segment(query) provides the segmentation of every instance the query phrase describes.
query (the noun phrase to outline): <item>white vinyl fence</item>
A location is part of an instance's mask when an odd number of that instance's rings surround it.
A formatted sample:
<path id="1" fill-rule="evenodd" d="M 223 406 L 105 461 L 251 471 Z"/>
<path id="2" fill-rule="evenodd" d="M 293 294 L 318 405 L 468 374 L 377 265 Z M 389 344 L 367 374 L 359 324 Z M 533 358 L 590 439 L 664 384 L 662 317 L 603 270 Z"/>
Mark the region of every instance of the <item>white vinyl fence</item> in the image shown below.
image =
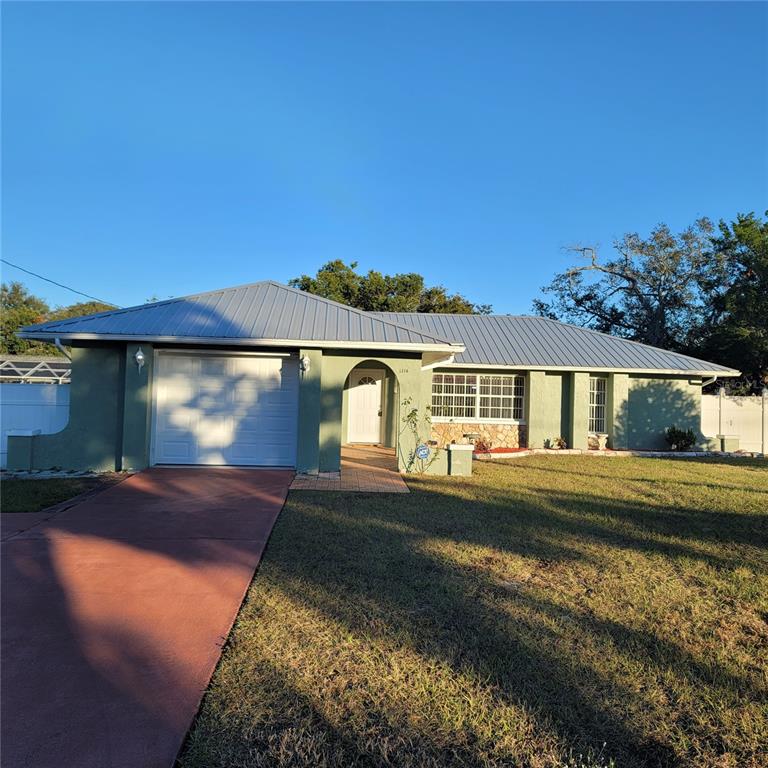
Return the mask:
<path id="1" fill-rule="evenodd" d="M 702 431 L 705 436 L 712 437 L 719 435 L 735 436 L 739 438 L 739 449 L 749 451 L 766 453 L 766 443 L 768 439 L 768 392 L 764 391 L 763 396 L 728 396 L 723 393 L 715 395 L 702 395 Z"/>
<path id="2" fill-rule="evenodd" d="M 7 438 L 9 433 L 28 432 L 38 431 L 42 434 L 50 434 L 58 432 L 66 426 L 69 414 L 70 384 L 0 383 L 0 430 L 1 434 L 0 457 L 0 466 L 5 469 L 7 457 Z"/>

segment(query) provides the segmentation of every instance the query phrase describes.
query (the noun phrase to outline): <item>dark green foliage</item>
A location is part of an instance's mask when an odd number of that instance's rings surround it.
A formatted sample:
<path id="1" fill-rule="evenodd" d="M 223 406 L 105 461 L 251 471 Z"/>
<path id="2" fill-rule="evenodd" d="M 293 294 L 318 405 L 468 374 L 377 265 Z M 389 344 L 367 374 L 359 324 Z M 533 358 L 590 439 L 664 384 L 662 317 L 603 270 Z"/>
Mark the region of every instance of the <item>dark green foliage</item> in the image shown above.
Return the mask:
<path id="1" fill-rule="evenodd" d="M 712 253 L 710 238 L 714 227 L 704 217 L 677 235 L 661 223 L 645 239 L 636 233 L 630 233 L 614 243 L 615 257 L 602 262 L 594 249 L 574 249 L 590 255 L 590 264 L 575 266 L 556 276 L 542 291 L 552 297 L 550 301 L 534 300 L 534 310 L 539 314 L 667 349 L 683 351 L 690 342 L 693 332 L 709 319 L 713 295 L 726 283 L 728 273 L 725 255 Z"/>
<path id="2" fill-rule="evenodd" d="M 696 437 L 692 429 L 680 429 L 673 425 L 665 430 L 665 440 L 672 450 L 681 451 L 686 451 L 692 448 L 696 441 Z"/>
<path id="3" fill-rule="evenodd" d="M 333 260 L 320 268 L 315 276 L 303 275 L 288 281 L 291 286 L 362 310 L 373 311 L 473 314 L 491 314 L 491 305 L 475 305 L 459 294 L 448 295 L 443 286 L 426 287 L 423 276 L 415 273 L 388 275 L 372 270 L 363 276 L 356 272 L 357 263 L 353 262 L 348 265 L 340 260 Z"/>
<path id="4" fill-rule="evenodd" d="M 22 327 L 47 321 L 87 315 L 105 311 L 115 307 L 96 301 L 82 302 L 52 310 L 44 300 L 34 295 L 20 282 L 13 282 L 9 284 L 3 283 L 0 289 L 0 308 L 2 312 L 2 334 L 0 340 L 0 354 L 7 355 L 38 354 L 60 356 L 60 352 L 55 346 L 41 342 L 23 339 L 16 336 L 16 332 Z"/>
<path id="5" fill-rule="evenodd" d="M 96 301 L 86 301 L 67 306 L 58 308 L 48 313 L 45 321 L 50 321 L 78 317 L 95 314 L 115 309 L 115 306 Z"/>
<path id="6" fill-rule="evenodd" d="M 707 219 L 701 219 L 676 236 L 663 224 L 656 227 L 647 239 L 630 233 L 614 244 L 615 258 L 602 262 L 593 249 L 574 249 L 590 255 L 590 264 L 575 266 L 558 275 L 542 290 L 551 298 L 534 300 L 534 309 L 538 314 L 672 350 L 678 351 L 738 369 L 743 373 L 742 379 L 729 381 L 731 392 L 757 392 L 768 383 L 768 222 L 751 213 L 739 215 L 731 225 L 721 220 L 717 231 Z"/>
<path id="7" fill-rule="evenodd" d="M 49 312 L 49 308 L 45 301 L 31 294 L 21 282 L 13 282 L 9 284 L 3 283 L 0 289 L 0 307 L 2 311 L 2 337 L 0 341 L 0 354 L 7 354 L 16 355 L 28 353 L 42 353 L 59 354 L 55 347 L 37 342 L 21 339 L 14 335 L 20 327 L 43 322 Z"/>
<path id="8" fill-rule="evenodd" d="M 712 357 L 743 372 L 742 382 L 746 390 L 759 391 L 764 386 L 768 386 L 768 221 L 751 214 L 741 215 L 730 226 L 722 220 L 719 225 L 720 234 L 712 239 L 714 251 L 729 264 L 731 273 L 730 285 L 714 301 L 713 321 L 704 329 L 698 349 L 702 355 Z"/>

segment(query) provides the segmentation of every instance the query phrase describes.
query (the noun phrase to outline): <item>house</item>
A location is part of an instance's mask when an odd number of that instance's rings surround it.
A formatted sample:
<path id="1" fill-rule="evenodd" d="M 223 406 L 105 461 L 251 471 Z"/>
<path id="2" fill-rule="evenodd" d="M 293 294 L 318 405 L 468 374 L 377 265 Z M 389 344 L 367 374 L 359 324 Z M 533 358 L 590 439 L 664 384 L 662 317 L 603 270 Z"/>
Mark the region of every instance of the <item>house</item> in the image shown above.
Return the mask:
<path id="1" fill-rule="evenodd" d="M 663 449 L 663 429 L 673 424 L 700 433 L 700 391 L 704 379 L 739 375 L 734 369 L 539 317 L 368 313 L 270 281 L 86 316 L 45 323 L 21 329 L 20 337 L 63 343 L 72 348 L 70 418 L 66 428 L 56 434 L 10 437 L 8 468 L 139 469 L 155 464 L 209 464 L 294 467 L 300 472 L 337 471 L 343 443 L 376 443 L 396 447 L 400 468 L 405 468 L 417 444 L 431 439 L 441 446 L 470 436 L 492 448 L 542 447 L 562 436 L 570 447 L 587 449 L 592 434 L 607 433 L 609 446 L 619 449 Z M 416 435 L 402 423 L 405 410 L 415 409 L 422 432 Z M 430 407 L 432 424 L 423 419 Z"/>

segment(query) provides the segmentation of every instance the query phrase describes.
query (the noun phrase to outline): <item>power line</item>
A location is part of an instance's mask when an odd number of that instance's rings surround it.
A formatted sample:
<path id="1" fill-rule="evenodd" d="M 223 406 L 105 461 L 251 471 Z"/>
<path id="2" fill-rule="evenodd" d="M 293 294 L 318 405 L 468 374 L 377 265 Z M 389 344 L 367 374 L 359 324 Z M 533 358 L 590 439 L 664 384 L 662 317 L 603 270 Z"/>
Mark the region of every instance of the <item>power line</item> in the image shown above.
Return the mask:
<path id="1" fill-rule="evenodd" d="M 56 281 L 52 280 L 18 265 L 10 262 L 0 257 L 0 262 L 45 281 L 64 289 L 93 300 L 103 304 L 119 308 L 119 306 L 110 302 L 107 302 L 86 293 L 77 290 Z"/>

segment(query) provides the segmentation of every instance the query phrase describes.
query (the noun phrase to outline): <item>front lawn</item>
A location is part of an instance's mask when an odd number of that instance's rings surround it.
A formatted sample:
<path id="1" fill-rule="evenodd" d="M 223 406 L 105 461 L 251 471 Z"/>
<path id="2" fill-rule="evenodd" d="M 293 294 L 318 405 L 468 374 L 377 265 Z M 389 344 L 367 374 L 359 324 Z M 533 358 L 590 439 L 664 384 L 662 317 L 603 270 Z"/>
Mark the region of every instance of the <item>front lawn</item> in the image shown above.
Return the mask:
<path id="1" fill-rule="evenodd" d="M 768 461 L 614 459 L 542 456 L 476 465 L 473 478 L 410 478 L 411 495 L 292 492 L 281 516 L 179 763 L 185 768 L 398 766 L 675 766 L 733 768 L 768 765 Z"/>
<path id="2" fill-rule="evenodd" d="M 35 478 L 15 479 L 3 479 L 0 485 L 0 509 L 3 513 L 36 512 L 95 488 L 109 481 L 106 477 L 76 477 L 74 478 L 59 478 L 39 479 Z"/>

